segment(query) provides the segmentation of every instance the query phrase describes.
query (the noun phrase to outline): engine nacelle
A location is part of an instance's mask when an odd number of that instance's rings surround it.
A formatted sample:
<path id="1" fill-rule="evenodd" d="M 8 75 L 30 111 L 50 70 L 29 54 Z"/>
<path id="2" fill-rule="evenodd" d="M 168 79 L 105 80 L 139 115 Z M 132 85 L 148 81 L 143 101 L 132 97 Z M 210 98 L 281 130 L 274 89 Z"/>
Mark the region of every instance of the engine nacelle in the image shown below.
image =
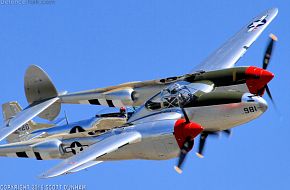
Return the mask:
<path id="1" fill-rule="evenodd" d="M 104 94 L 106 99 L 109 100 L 111 100 L 114 107 L 131 106 L 132 106 L 134 102 L 136 99 L 135 95 L 135 91 L 131 88 L 127 88 L 123 89 L 119 89 L 112 91 L 107 92 Z"/>
<path id="2" fill-rule="evenodd" d="M 36 159 L 50 159 L 57 158 L 61 157 L 64 153 L 64 151 L 61 145 L 62 145 L 62 142 L 60 140 L 56 139 L 53 139 L 37 143 L 33 145 L 32 144 L 32 149 L 34 153 L 39 155 L 39 158 Z"/>

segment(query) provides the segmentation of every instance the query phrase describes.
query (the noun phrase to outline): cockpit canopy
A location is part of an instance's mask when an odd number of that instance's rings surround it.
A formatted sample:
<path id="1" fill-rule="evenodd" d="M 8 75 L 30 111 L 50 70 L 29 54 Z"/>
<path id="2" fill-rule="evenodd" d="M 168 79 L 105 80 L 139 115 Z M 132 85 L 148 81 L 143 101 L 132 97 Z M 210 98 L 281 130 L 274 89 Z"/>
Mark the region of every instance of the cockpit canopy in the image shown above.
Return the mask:
<path id="1" fill-rule="evenodd" d="M 198 89 L 194 88 L 192 84 L 191 83 L 183 82 L 178 82 L 173 84 L 168 86 L 168 87 L 163 89 L 162 91 L 146 102 L 145 107 L 150 110 L 155 110 L 167 108 L 183 106 L 192 101 L 195 99 L 194 93 L 198 91 Z"/>

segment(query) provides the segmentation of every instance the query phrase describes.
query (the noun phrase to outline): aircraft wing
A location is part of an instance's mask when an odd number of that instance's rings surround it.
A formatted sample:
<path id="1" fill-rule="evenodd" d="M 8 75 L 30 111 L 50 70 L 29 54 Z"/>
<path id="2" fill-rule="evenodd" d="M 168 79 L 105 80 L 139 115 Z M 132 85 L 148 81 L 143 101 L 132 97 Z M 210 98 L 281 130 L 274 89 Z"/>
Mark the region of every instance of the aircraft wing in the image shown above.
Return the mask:
<path id="1" fill-rule="evenodd" d="M 103 162 L 104 161 L 89 161 L 91 162 L 87 162 L 87 163 L 82 165 L 67 172 L 68 173 L 75 173 L 88 168 Z"/>
<path id="2" fill-rule="evenodd" d="M 95 164 L 91 164 L 94 160 L 104 155 L 112 152 L 127 145 L 141 140 L 141 134 L 137 132 L 129 132 L 127 133 L 123 133 L 116 135 L 111 136 L 105 139 L 90 146 L 86 149 L 82 151 L 82 152 L 71 157 L 61 162 L 60 164 L 49 170 L 40 176 L 38 177 L 43 178 L 49 178 L 58 176 L 64 174 L 71 173 L 77 171 L 78 171 L 83 168 L 87 168 Z"/>
<path id="3" fill-rule="evenodd" d="M 60 99 L 57 97 L 42 102 L 38 104 L 30 106 L 26 108 L 22 111 L 15 115 L 7 124 L 0 128 L 0 141 L 2 140 L 18 129 L 26 123 L 42 112 L 47 108 Z"/>
<path id="4" fill-rule="evenodd" d="M 247 50 L 252 44 L 260 35 L 270 23 L 276 16 L 278 12 L 278 8 L 273 8 L 264 12 L 256 17 L 236 34 L 214 52 L 206 59 L 194 68 L 193 72 L 200 70 L 208 71 L 228 68 L 233 67 L 236 63 L 244 54 Z"/>

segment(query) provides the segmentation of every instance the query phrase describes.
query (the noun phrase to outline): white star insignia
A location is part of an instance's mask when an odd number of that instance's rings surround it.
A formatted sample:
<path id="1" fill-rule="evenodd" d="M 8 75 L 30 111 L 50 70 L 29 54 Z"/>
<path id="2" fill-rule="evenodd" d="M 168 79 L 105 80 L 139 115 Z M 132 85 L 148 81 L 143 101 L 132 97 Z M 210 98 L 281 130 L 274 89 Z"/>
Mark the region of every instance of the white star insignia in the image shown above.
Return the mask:
<path id="1" fill-rule="evenodd" d="M 259 27 L 263 25 L 267 22 L 266 17 L 269 15 L 266 15 L 257 20 L 253 22 L 249 25 L 248 26 L 248 32 L 250 32 L 257 29 Z"/>

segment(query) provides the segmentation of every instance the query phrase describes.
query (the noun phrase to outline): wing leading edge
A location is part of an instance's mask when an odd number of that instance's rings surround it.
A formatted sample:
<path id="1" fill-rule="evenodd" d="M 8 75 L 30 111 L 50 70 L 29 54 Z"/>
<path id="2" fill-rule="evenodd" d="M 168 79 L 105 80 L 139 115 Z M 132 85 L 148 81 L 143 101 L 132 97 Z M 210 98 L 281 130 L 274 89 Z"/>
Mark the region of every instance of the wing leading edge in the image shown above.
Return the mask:
<path id="1" fill-rule="evenodd" d="M 63 161 L 58 165 L 39 176 L 41 178 L 49 178 L 58 176 L 64 174 L 76 172 L 94 165 L 92 161 L 104 155 L 112 152 L 115 151 L 120 148 L 124 147 L 125 145 L 140 141 L 141 139 L 141 134 L 138 132 L 126 132 L 128 133 L 123 133 L 116 135 L 111 136 L 105 139 L 90 146 L 86 149 L 80 153 L 73 156 Z"/>
<path id="2" fill-rule="evenodd" d="M 228 68 L 233 67 L 236 63 L 244 54 L 247 50 L 260 35 L 276 16 L 278 13 L 278 8 L 273 8 L 264 12 L 256 17 L 236 34 L 226 42 L 219 48 L 214 52 L 205 60 L 195 67 L 193 71 L 203 70 L 208 71 Z"/>
<path id="3" fill-rule="evenodd" d="M 6 125 L 0 128 L 0 141 L 1 141 L 8 136 L 18 129 L 23 125 L 38 115 L 54 103 L 60 99 L 57 97 L 50 99 L 42 102 L 38 104 L 30 106 L 26 108 L 22 111 L 17 114 L 11 120 L 10 119 Z"/>

